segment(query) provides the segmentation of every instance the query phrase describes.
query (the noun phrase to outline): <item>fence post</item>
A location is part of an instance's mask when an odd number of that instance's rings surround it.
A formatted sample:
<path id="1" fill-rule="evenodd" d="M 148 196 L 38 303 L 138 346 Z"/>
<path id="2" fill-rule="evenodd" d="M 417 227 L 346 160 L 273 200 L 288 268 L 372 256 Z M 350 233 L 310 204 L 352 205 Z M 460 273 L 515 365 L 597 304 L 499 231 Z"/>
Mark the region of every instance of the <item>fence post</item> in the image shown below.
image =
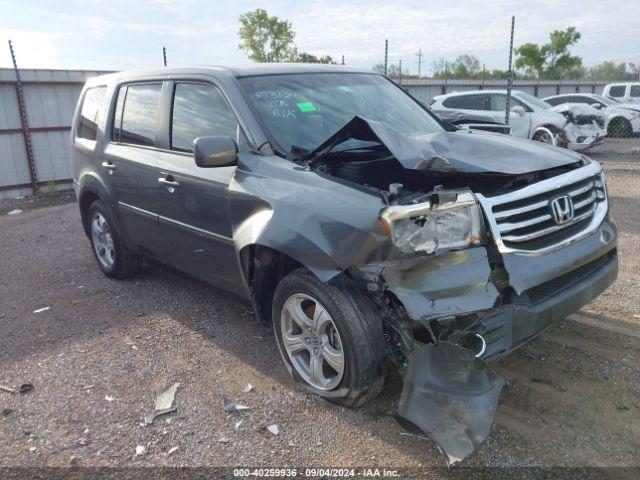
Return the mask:
<path id="1" fill-rule="evenodd" d="M 28 119 L 20 75 L 17 65 L 16 59 L 11 40 L 8 41 L 11 56 L 12 58 L 16 80 L 16 90 L 17 100 L 21 124 L 21 128 L 25 149 L 32 191 L 35 196 L 38 192 L 38 180 L 32 146 L 31 134 Z"/>

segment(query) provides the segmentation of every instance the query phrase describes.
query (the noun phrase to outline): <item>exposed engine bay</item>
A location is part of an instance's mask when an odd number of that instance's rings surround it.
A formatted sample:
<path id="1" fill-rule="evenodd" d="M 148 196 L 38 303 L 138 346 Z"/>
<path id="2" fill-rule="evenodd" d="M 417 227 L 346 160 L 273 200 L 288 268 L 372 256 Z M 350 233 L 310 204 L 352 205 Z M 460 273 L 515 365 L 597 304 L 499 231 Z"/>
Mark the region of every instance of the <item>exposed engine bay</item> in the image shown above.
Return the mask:
<path id="1" fill-rule="evenodd" d="M 575 169 L 585 164 L 581 160 L 571 163 L 536 156 L 526 167 L 521 164 L 498 164 L 490 157 L 491 153 L 481 141 L 489 138 L 501 140 L 509 137 L 464 131 L 457 132 L 460 138 L 453 143 L 450 139 L 450 133 L 436 134 L 427 138 L 411 137 L 391 129 L 377 122 L 356 117 L 311 153 L 304 152 L 297 161 L 319 174 L 333 177 L 377 190 L 388 198 L 389 202 L 414 203 L 422 194 L 436 190 L 466 189 L 489 196 L 505 193 Z M 477 151 L 478 162 L 468 163 L 469 149 Z M 465 159 L 456 161 L 457 156 Z M 452 148 L 461 150 L 456 153 Z"/>

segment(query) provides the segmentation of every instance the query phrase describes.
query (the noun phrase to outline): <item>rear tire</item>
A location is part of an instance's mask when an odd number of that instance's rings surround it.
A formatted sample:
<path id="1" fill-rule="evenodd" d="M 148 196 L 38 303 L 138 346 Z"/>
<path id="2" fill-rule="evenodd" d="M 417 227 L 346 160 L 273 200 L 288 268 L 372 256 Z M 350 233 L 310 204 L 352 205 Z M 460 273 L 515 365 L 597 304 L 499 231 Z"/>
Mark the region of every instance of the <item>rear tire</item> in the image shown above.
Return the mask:
<path id="1" fill-rule="evenodd" d="M 633 136 L 633 129 L 631 123 L 627 119 L 623 118 L 614 118 L 609 124 L 607 130 L 607 136 L 615 138 L 625 138 Z"/>
<path id="2" fill-rule="evenodd" d="M 306 389 L 332 402 L 349 407 L 360 407 L 376 397 L 382 389 L 384 382 L 385 345 L 382 328 L 382 320 L 374 304 L 364 293 L 342 278 L 330 284 L 323 283 L 308 271 L 301 269 L 291 273 L 281 280 L 276 289 L 272 309 L 274 331 L 281 355 L 292 377 Z M 325 361 L 327 350 L 342 354 L 342 369 L 333 369 L 333 362 Z M 320 383 L 313 375 L 314 351 L 322 363 Z M 313 329 L 314 317 L 321 315 L 325 323 L 329 328 L 319 332 Z M 305 317 L 302 322 L 291 321 L 296 311 L 299 317 Z M 327 346 L 330 337 L 335 337 L 336 341 Z M 293 345 L 299 339 L 300 343 Z"/>
<path id="3" fill-rule="evenodd" d="M 123 279 L 131 276 L 138 272 L 142 265 L 142 257 L 131 253 L 126 248 L 117 233 L 112 219 L 102 201 L 96 199 L 89 207 L 85 216 L 86 230 L 89 234 L 92 249 L 98 265 L 105 275 L 118 279 Z"/>

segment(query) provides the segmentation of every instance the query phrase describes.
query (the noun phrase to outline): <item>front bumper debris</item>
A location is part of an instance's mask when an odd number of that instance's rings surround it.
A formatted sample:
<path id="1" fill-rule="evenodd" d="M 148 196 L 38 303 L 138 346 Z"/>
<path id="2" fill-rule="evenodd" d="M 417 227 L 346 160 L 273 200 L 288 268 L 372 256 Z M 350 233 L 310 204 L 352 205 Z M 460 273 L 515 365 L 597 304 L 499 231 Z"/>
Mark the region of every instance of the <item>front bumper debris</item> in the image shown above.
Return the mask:
<path id="1" fill-rule="evenodd" d="M 399 405 L 398 414 L 414 424 L 430 435 L 446 458 L 449 466 L 456 464 L 470 454 L 488 435 L 493 422 L 504 379 L 495 373 L 481 370 L 474 367 L 474 356 L 471 351 L 446 342 L 429 345 L 415 349 L 409 357 L 409 364 Z"/>

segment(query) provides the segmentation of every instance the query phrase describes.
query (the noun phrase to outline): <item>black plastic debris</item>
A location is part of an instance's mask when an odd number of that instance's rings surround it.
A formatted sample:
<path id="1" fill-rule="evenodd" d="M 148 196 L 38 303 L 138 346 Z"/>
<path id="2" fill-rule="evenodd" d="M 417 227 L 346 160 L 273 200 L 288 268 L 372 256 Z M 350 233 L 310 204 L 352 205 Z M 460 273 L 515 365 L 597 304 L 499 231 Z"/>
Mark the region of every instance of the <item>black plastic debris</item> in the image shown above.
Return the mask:
<path id="1" fill-rule="evenodd" d="M 477 369 L 474 365 L 474 355 L 472 351 L 444 342 L 415 349 L 409 357 L 409 364 L 399 405 L 399 415 L 416 425 L 431 437 L 445 456 L 449 466 L 464 459 L 488 436 L 495 414 L 504 379 L 495 373 Z"/>
<path id="2" fill-rule="evenodd" d="M 29 383 L 25 383 L 20 386 L 18 391 L 19 391 L 20 394 L 24 394 L 28 393 L 33 390 L 34 386 L 33 385 Z"/>

